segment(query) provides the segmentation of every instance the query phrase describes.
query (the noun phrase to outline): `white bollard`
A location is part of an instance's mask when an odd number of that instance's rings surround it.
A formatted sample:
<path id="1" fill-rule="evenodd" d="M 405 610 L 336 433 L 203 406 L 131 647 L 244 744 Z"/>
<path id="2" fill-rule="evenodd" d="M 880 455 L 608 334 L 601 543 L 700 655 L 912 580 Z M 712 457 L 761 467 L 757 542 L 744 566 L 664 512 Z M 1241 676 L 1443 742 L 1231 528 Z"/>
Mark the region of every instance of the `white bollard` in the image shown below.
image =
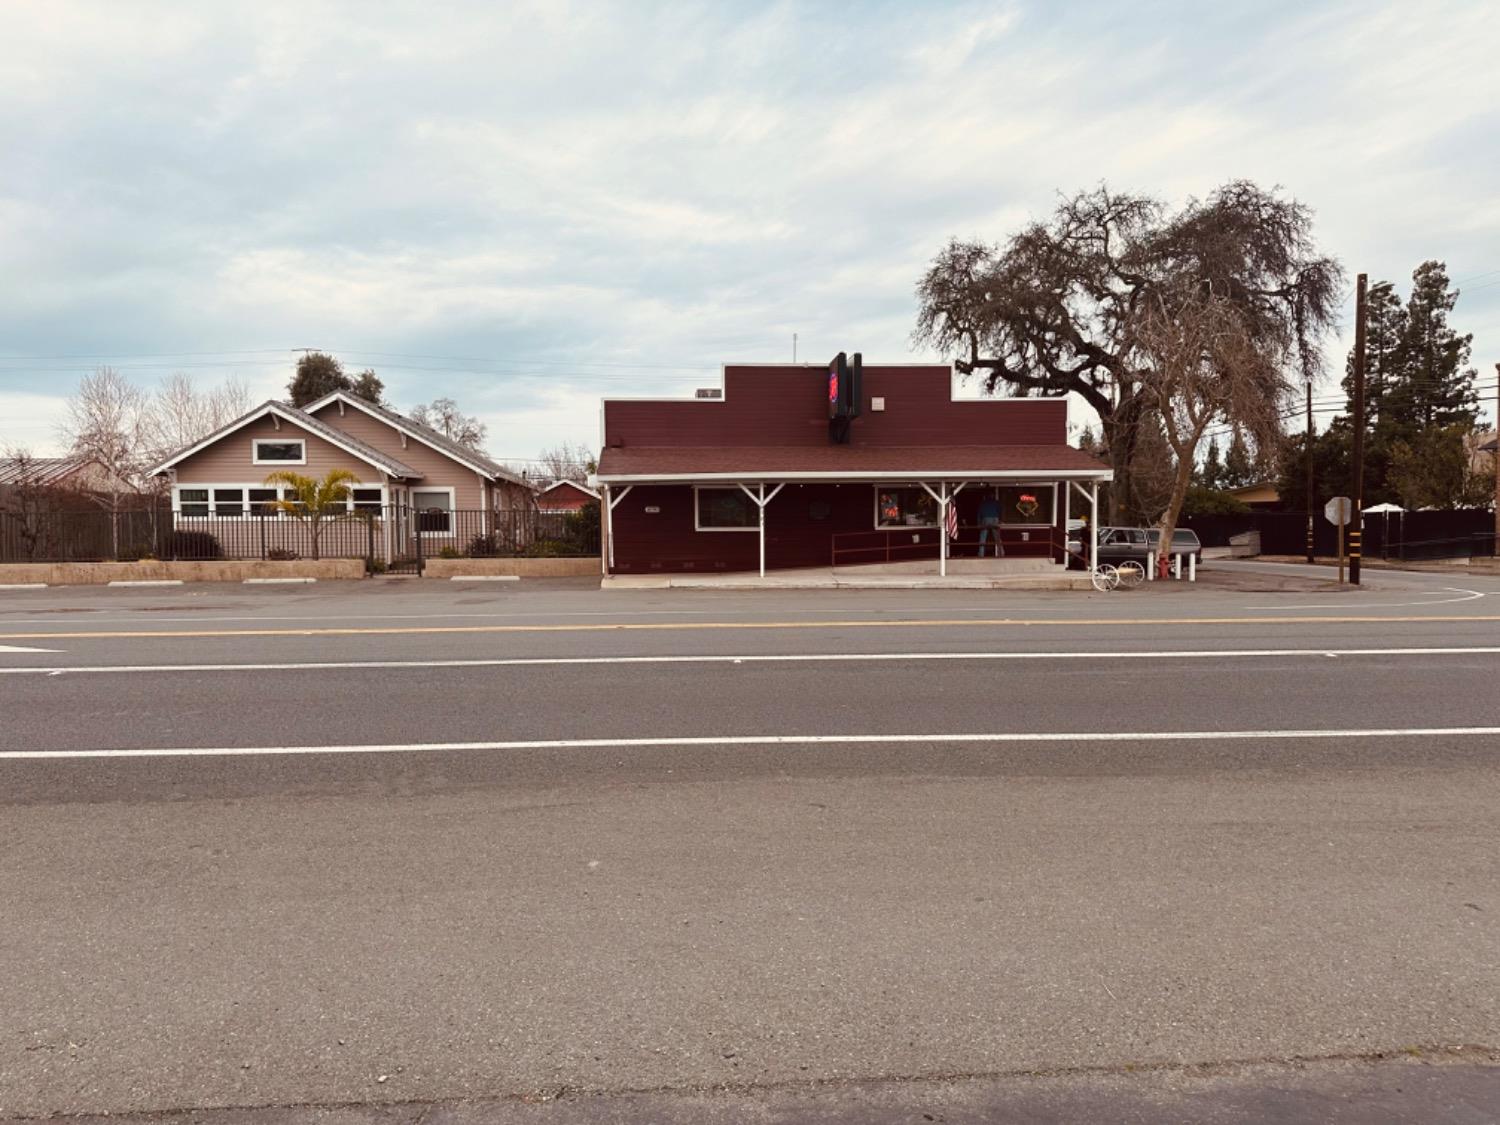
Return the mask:
<path id="1" fill-rule="evenodd" d="M 1182 576 L 1182 554 L 1177 554 L 1173 556 L 1173 564 L 1172 571 L 1174 579 L 1181 580 Z"/>
<path id="2" fill-rule="evenodd" d="M 1189 566 L 1188 579 L 1191 583 L 1196 581 L 1196 554 L 1191 554 L 1188 556 Z"/>
<path id="3" fill-rule="evenodd" d="M 1156 572 L 1157 568 L 1156 553 L 1148 550 L 1146 573 L 1147 581 L 1154 581 L 1156 578 Z"/>

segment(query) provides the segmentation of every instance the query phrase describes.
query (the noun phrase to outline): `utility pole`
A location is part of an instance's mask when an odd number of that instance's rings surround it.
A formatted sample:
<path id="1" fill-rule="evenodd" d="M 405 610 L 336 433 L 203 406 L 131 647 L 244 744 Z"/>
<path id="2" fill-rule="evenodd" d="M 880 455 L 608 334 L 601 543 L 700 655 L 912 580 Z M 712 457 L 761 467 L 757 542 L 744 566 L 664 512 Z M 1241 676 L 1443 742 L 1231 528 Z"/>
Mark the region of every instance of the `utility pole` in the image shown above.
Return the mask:
<path id="1" fill-rule="evenodd" d="M 1305 383 L 1306 397 L 1306 499 L 1307 522 L 1306 533 L 1306 562 L 1310 565 L 1315 562 L 1315 521 L 1316 499 L 1314 467 L 1314 428 L 1312 406 L 1312 383 L 1310 379 Z"/>
<path id="2" fill-rule="evenodd" d="M 1495 555 L 1500 556 L 1500 362 L 1496 362 L 1495 367 L 1497 375 L 1496 424 L 1496 450 L 1492 460 L 1492 466 L 1496 471 L 1496 490 L 1495 499 L 1496 503 L 1495 520 L 1496 541 L 1492 551 Z"/>
<path id="3" fill-rule="evenodd" d="M 1353 465 L 1353 506 L 1348 531 L 1349 575 L 1351 584 L 1359 586 L 1361 564 L 1365 418 L 1366 321 L 1367 313 L 1367 275 L 1361 272 L 1357 278 L 1355 341 L 1353 429 L 1352 455 Z"/>

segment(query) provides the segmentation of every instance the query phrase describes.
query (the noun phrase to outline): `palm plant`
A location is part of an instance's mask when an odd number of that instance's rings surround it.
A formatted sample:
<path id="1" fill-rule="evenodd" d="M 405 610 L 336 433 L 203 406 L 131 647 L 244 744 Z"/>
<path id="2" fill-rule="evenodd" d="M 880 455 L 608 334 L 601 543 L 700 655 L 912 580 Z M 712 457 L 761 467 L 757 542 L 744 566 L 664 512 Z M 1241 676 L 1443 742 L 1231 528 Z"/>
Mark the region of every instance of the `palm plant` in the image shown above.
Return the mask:
<path id="1" fill-rule="evenodd" d="M 319 559 L 320 536 L 326 521 L 346 515 L 350 491 L 349 486 L 359 482 L 355 473 L 345 469 L 332 469 L 320 481 L 289 470 L 276 471 L 266 476 L 264 484 L 282 487 L 282 498 L 273 502 L 276 508 L 302 521 L 307 528 L 313 560 Z"/>

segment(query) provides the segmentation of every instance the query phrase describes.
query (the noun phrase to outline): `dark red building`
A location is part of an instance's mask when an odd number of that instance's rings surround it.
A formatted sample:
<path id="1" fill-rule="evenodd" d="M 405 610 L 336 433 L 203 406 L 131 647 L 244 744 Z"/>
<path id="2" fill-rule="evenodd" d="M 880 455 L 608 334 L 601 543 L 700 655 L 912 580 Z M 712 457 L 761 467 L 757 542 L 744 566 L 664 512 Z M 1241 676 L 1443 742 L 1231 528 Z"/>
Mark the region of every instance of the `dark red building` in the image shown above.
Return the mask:
<path id="1" fill-rule="evenodd" d="M 1063 565 L 1068 514 L 1088 515 L 1099 482 L 1111 479 L 1109 468 L 1067 443 L 1067 407 L 1064 398 L 955 399 L 953 370 L 939 365 L 868 365 L 844 420 L 830 420 L 830 369 L 811 365 L 726 365 L 721 396 L 686 399 L 606 399 L 603 404 L 603 445 L 597 474 L 605 520 L 604 570 L 609 573 L 745 571 L 932 560 L 934 570 L 946 570 L 946 559 L 979 554 L 982 504 L 992 520 L 997 500 L 1005 557 L 1045 557 Z"/>

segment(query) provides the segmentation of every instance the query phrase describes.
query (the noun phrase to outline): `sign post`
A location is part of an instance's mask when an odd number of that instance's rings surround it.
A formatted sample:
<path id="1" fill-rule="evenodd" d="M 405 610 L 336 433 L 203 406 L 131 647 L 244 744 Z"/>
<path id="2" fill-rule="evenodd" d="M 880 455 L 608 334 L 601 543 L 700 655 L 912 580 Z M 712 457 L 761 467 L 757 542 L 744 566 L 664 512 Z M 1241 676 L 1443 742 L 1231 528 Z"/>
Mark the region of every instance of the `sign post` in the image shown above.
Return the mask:
<path id="1" fill-rule="evenodd" d="M 1338 552 L 1339 584 L 1345 584 L 1345 528 L 1349 524 L 1353 509 L 1351 498 L 1340 496 L 1329 500 L 1324 509 L 1325 518 L 1338 526 Z"/>

